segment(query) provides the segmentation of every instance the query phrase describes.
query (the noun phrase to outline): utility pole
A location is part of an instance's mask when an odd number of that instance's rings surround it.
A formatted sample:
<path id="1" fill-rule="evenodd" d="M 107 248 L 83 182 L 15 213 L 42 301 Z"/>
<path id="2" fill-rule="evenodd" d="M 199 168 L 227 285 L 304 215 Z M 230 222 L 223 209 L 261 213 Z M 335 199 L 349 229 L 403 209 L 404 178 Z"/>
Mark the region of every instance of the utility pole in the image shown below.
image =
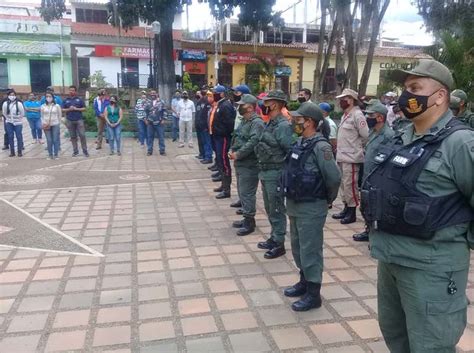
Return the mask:
<path id="1" fill-rule="evenodd" d="M 303 43 L 307 43 L 307 4 L 308 0 L 304 0 L 304 26 L 303 30 L 302 41 Z"/>

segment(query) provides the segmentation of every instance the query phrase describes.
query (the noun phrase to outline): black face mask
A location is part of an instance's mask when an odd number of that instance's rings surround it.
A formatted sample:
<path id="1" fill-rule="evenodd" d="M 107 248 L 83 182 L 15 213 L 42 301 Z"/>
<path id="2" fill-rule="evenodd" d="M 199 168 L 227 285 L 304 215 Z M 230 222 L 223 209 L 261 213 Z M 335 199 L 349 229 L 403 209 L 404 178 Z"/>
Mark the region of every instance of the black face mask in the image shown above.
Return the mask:
<path id="1" fill-rule="evenodd" d="M 185 101 L 186 99 L 187 101 L 188 97 L 187 95 L 183 95 L 182 97 Z"/>
<path id="2" fill-rule="evenodd" d="M 411 93 L 406 90 L 404 90 L 400 96 L 398 102 L 398 104 L 401 110 L 408 119 L 412 119 L 421 114 L 425 112 L 428 108 L 428 99 L 438 91 L 433 92 L 431 95 L 426 96 L 420 95 L 416 95 Z"/>
<path id="3" fill-rule="evenodd" d="M 299 103 L 303 103 L 307 101 L 305 97 L 298 97 L 297 99 Z"/>
<path id="4" fill-rule="evenodd" d="M 452 112 L 455 117 L 457 117 L 459 113 L 459 109 L 451 109 Z"/>
<path id="5" fill-rule="evenodd" d="M 238 113 L 242 116 L 246 113 L 246 110 L 243 105 L 239 105 L 238 109 Z"/>
<path id="6" fill-rule="evenodd" d="M 217 102 L 221 100 L 221 97 L 219 93 L 214 93 L 214 101 Z"/>
<path id="7" fill-rule="evenodd" d="M 234 93 L 234 102 L 239 102 L 241 100 L 241 96 L 239 95 L 235 95 Z"/>
<path id="8" fill-rule="evenodd" d="M 372 118 L 368 117 L 366 119 L 368 128 L 370 129 L 374 128 L 377 123 L 377 122 L 376 118 Z"/>

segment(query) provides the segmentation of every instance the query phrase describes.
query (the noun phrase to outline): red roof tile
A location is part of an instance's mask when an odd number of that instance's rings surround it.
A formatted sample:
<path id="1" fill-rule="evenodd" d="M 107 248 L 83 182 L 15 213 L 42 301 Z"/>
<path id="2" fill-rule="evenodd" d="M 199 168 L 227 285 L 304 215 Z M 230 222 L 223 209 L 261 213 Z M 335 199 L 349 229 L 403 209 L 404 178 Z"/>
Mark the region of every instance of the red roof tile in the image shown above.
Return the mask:
<path id="1" fill-rule="evenodd" d="M 119 30 L 119 28 L 106 24 L 85 23 L 73 22 L 71 25 L 72 34 L 92 35 L 99 36 L 112 36 L 114 37 L 119 36 L 133 38 L 145 38 L 153 36 L 151 31 L 145 31 L 145 27 L 134 27 L 128 30 L 127 31 L 123 29 Z M 182 31 L 173 30 L 173 39 L 177 40 L 181 39 L 182 35 Z"/>

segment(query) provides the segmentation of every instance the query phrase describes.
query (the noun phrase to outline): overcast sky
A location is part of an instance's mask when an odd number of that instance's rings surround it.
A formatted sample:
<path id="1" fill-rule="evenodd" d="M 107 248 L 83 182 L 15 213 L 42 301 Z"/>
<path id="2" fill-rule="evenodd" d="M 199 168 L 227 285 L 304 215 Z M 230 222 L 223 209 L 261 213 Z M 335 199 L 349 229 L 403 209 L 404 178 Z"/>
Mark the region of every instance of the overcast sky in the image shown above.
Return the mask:
<path id="1" fill-rule="evenodd" d="M 427 33 L 424 27 L 422 18 L 417 13 L 417 8 L 411 4 L 411 0 L 392 0 L 386 13 L 382 29 L 384 37 L 395 38 L 399 38 L 404 44 L 421 45 L 430 45 L 433 41 L 431 34 Z M 194 1 L 194 4 L 189 7 L 189 26 L 191 30 L 209 28 L 213 25 L 213 20 L 209 12 L 208 4 L 200 4 Z M 316 18 L 317 10 L 317 0 L 308 0 L 308 21 L 310 22 Z M 274 9 L 279 11 L 286 9 L 297 1 L 281 0 L 277 0 Z M 303 1 L 296 6 L 296 14 L 297 22 L 303 22 L 304 5 Z M 288 10 L 283 15 L 286 22 L 293 23 L 293 10 Z M 183 27 L 186 27 L 186 14 L 183 12 Z"/>

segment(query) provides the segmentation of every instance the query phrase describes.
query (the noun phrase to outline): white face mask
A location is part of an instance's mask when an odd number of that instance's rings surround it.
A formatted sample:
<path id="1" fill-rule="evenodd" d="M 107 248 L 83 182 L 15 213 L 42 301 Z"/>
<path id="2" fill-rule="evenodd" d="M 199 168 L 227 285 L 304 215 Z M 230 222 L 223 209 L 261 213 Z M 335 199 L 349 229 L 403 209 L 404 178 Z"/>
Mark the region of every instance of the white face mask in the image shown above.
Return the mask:
<path id="1" fill-rule="evenodd" d="M 12 95 L 8 96 L 8 98 L 10 101 L 14 101 L 16 98 L 16 96 L 15 95 Z"/>
<path id="2" fill-rule="evenodd" d="M 46 101 L 49 103 L 53 102 L 53 98 L 52 97 L 48 97 L 47 96 Z"/>

